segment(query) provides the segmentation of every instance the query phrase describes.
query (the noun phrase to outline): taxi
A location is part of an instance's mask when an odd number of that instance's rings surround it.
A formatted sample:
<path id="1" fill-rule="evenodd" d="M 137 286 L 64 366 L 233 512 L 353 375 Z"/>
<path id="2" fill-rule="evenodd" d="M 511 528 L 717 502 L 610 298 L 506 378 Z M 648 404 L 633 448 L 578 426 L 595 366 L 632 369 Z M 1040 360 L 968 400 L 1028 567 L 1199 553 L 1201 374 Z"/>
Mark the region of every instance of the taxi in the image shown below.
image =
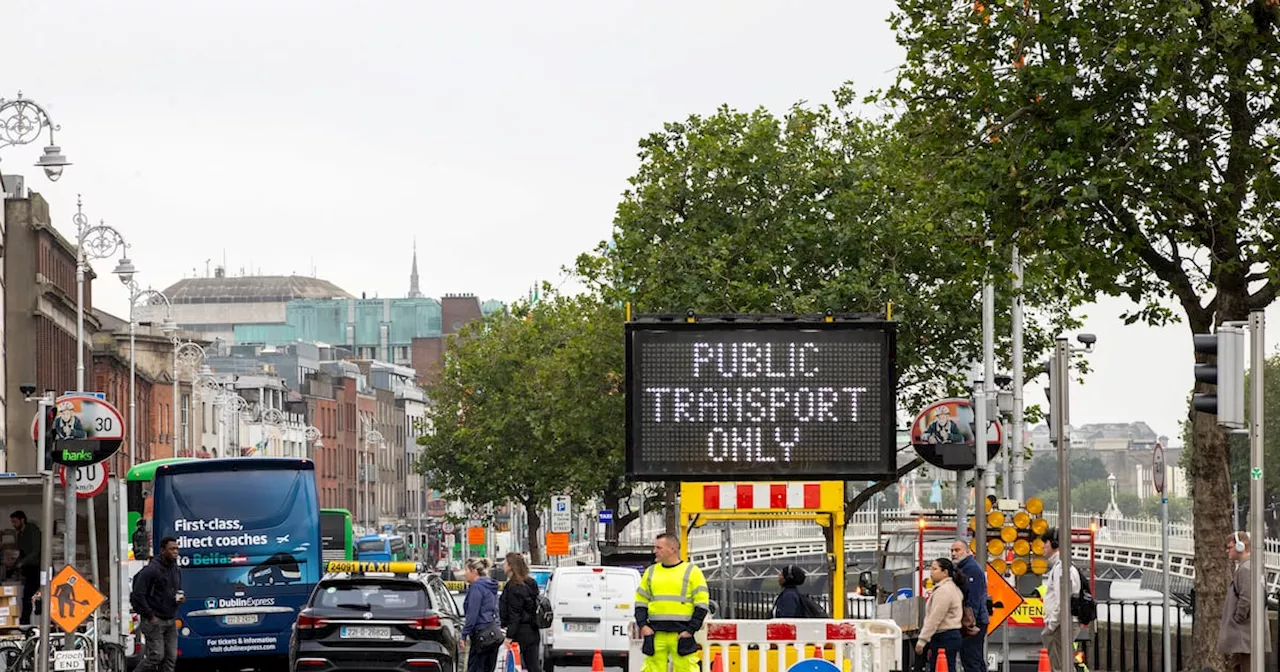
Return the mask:
<path id="1" fill-rule="evenodd" d="M 291 672 L 327 672 L 341 670 L 372 670 L 410 672 L 456 672 L 459 666 L 459 645 L 463 616 L 439 576 L 425 571 L 425 565 L 411 562 L 381 562 L 331 561 L 294 625 L 290 641 L 289 662 Z"/>

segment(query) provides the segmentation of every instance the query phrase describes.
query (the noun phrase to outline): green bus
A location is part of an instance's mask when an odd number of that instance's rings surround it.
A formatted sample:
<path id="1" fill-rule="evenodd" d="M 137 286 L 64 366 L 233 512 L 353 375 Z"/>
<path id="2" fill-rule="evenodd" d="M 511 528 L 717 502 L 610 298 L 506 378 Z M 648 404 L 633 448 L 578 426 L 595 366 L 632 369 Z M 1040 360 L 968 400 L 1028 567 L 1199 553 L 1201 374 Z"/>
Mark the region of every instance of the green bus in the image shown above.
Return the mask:
<path id="1" fill-rule="evenodd" d="M 152 515 L 152 487 L 156 470 L 164 465 L 188 461 L 196 458 L 182 457 L 158 459 L 136 465 L 129 470 L 126 476 L 127 521 L 130 544 L 128 558 L 140 560 L 150 558 L 153 541 L 150 537 L 150 522 Z M 148 525 L 139 525 L 144 521 L 148 521 Z"/>
<path id="2" fill-rule="evenodd" d="M 352 521 L 353 516 L 349 510 L 338 508 L 325 508 L 320 510 L 321 548 L 323 561 L 342 560 L 350 561 L 354 559 L 354 551 Z"/>

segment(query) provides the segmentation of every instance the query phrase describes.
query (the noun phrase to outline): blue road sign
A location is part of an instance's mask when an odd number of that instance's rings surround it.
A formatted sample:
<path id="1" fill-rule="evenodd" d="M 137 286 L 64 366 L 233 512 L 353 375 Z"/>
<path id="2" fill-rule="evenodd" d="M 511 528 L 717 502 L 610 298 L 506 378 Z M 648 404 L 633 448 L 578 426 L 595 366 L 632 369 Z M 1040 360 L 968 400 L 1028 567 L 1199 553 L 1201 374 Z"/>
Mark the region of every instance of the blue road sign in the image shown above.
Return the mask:
<path id="1" fill-rule="evenodd" d="M 824 659 L 804 659 L 797 662 L 789 667 L 786 672 L 841 672 L 841 668 L 830 662 Z"/>
<path id="2" fill-rule="evenodd" d="M 105 401 L 105 392 L 69 392 L 64 392 L 62 396 L 89 396 Z"/>
<path id="3" fill-rule="evenodd" d="M 613 522 L 614 518 L 613 511 L 611 510 L 599 510 L 599 523 L 604 524 L 609 524 Z"/>

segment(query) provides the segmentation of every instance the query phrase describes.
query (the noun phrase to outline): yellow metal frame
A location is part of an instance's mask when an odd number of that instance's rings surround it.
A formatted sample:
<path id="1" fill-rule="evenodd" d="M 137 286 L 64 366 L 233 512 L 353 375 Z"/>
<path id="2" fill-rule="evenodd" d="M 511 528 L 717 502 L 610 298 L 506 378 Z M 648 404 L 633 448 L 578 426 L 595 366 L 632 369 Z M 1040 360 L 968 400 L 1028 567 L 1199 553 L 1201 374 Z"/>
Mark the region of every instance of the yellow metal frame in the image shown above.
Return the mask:
<path id="1" fill-rule="evenodd" d="M 756 509 L 724 509 L 708 510 L 702 506 L 704 487 L 724 485 L 719 482 L 682 482 L 679 514 L 681 551 L 683 559 L 689 560 L 688 532 L 709 522 L 746 522 L 762 520 L 789 520 L 810 521 L 829 531 L 826 553 L 828 567 L 831 576 L 832 618 L 843 619 L 847 600 L 845 585 L 845 494 L 843 481 L 821 481 L 819 507 L 812 509 L 766 510 Z M 734 482 L 738 485 L 776 485 L 777 482 L 745 482 Z"/>

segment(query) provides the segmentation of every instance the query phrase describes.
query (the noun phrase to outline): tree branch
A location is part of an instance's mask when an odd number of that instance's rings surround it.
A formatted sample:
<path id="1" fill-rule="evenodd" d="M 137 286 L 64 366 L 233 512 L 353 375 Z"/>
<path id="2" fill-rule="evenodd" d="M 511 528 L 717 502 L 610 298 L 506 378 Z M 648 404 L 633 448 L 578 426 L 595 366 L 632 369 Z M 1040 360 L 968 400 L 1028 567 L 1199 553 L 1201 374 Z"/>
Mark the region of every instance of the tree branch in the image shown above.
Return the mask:
<path id="1" fill-rule="evenodd" d="M 853 515 L 874 496 L 885 490 L 911 471 L 925 464 L 923 458 L 918 457 L 907 464 L 899 467 L 893 480 L 883 480 L 861 491 L 858 495 L 847 501 L 845 509 L 846 522 Z"/>

